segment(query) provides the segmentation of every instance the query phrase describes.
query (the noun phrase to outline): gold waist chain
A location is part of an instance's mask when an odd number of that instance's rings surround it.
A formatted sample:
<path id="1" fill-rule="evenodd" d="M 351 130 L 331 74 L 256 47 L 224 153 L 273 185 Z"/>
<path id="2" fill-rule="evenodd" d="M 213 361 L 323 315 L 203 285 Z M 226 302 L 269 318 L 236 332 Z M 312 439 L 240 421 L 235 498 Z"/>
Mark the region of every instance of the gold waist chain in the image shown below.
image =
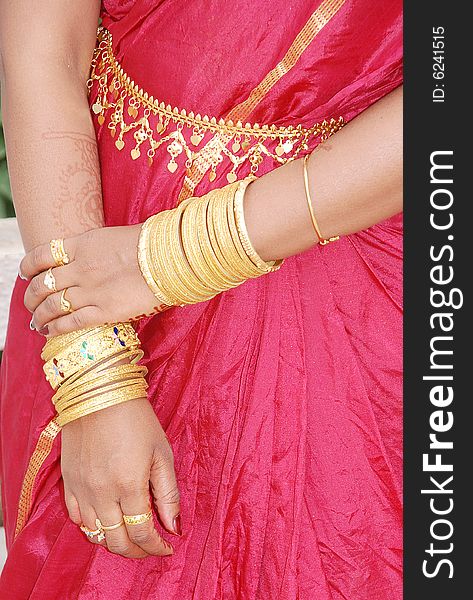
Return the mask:
<path id="1" fill-rule="evenodd" d="M 137 160 L 145 152 L 150 166 L 157 151 L 164 147 L 170 157 L 166 168 L 174 174 L 180 165 L 189 170 L 202 153 L 211 153 L 206 158 L 210 164 L 209 181 L 215 180 L 217 168 L 224 162 L 224 157 L 228 159 L 225 169 L 229 183 L 236 181 L 238 167 L 248 162 L 250 172 L 256 174 L 262 162 L 268 160 L 280 165 L 295 159 L 309 148 L 309 141 L 314 138 L 322 142 L 344 125 L 343 118 L 324 120 L 307 129 L 300 125 L 283 127 L 265 124 L 236 122 L 198 114 L 167 105 L 147 93 L 126 74 L 113 54 L 111 32 L 101 27 L 98 34 L 98 44 L 93 57 L 88 87 L 90 92 L 97 81 L 97 96 L 91 108 L 101 126 L 106 122 L 111 135 L 115 140 L 115 146 L 121 152 L 126 146 L 133 160 Z M 210 133 L 221 136 L 228 141 L 226 145 L 202 145 L 205 135 Z"/>

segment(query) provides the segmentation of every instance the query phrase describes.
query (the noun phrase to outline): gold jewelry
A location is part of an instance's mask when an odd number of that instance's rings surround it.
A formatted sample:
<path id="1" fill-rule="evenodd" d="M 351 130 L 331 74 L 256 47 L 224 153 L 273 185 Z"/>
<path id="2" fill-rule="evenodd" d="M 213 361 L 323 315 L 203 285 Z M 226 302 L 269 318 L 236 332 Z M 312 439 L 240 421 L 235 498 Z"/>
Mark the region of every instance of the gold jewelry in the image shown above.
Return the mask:
<path id="1" fill-rule="evenodd" d="M 61 311 L 65 313 L 69 313 L 73 312 L 73 310 L 71 302 L 67 299 L 66 299 L 65 295 L 68 289 L 69 288 L 66 288 L 62 290 L 60 297 L 60 307 Z"/>
<path id="2" fill-rule="evenodd" d="M 104 409 L 133 399 L 146 398 L 146 387 L 143 382 L 139 382 L 128 388 L 115 390 L 104 394 L 98 395 L 92 399 L 77 403 L 61 413 L 57 417 L 57 424 L 61 427 L 72 421 L 87 415 Z"/>
<path id="3" fill-rule="evenodd" d="M 247 187 L 256 177 L 250 176 L 239 183 L 234 196 L 234 210 L 236 226 L 237 228 L 241 243 L 247 255 L 261 273 L 268 273 L 279 269 L 283 262 L 282 260 L 266 262 L 258 255 L 253 246 L 248 235 L 244 217 L 244 195 Z"/>
<path id="4" fill-rule="evenodd" d="M 321 245 L 325 245 L 331 242 L 339 240 L 339 236 L 338 235 L 327 238 L 324 238 L 321 233 L 314 212 L 310 193 L 307 163 L 310 155 L 308 153 L 303 160 L 303 167 L 304 183 L 305 193 L 312 223 L 314 229 L 318 239 L 318 243 Z"/>
<path id="5" fill-rule="evenodd" d="M 123 515 L 123 519 L 126 524 L 131 526 L 135 525 L 139 525 L 148 522 L 152 517 L 152 512 L 151 510 L 146 513 L 134 515 Z"/>
<path id="6" fill-rule="evenodd" d="M 244 165 L 257 172 L 262 163 L 283 164 L 298 157 L 311 141 L 326 139 L 344 125 L 343 117 L 324 120 L 307 129 L 296 123 L 282 128 L 273 124 L 244 123 L 231 117 L 226 120 L 188 112 L 180 107 L 173 107 L 154 98 L 151 90 L 145 91 L 127 75 L 115 56 L 112 35 L 108 30 L 99 27 L 98 38 L 99 42 L 93 56 L 90 78 L 87 83 L 88 91 L 94 90 L 96 97 L 92 105 L 92 111 L 100 125 L 104 125 L 115 139 L 115 146 L 120 152 L 127 147 L 132 159 L 137 160 L 145 151 L 150 166 L 157 151 L 166 149 L 169 155 L 168 169 L 172 174 L 177 171 L 179 159 L 190 169 L 207 157 L 213 168 L 209 169 L 208 177 L 212 182 L 215 178 L 217 168 L 223 168 L 229 162 L 232 168 L 227 174 L 227 182 L 235 181 L 237 167 Z M 213 145 L 206 143 L 210 137 L 223 138 L 226 143 Z"/>
<path id="7" fill-rule="evenodd" d="M 143 224 L 141 230 L 138 247 L 138 261 L 141 272 L 148 286 L 162 305 L 167 306 L 171 306 L 173 305 L 172 301 L 168 299 L 162 291 L 159 279 L 153 277 L 150 267 L 151 262 L 150 262 L 148 257 L 149 245 L 149 231 L 152 220 L 148 218 Z"/>
<path id="8" fill-rule="evenodd" d="M 64 241 L 61 237 L 61 239 L 53 239 L 49 242 L 52 256 L 56 266 L 63 266 L 69 263 L 70 260 L 64 248 Z"/>
<path id="9" fill-rule="evenodd" d="M 46 271 L 43 282 L 46 287 L 51 291 L 53 292 L 57 292 L 55 276 L 52 272 L 52 268 L 50 268 Z"/>
<path id="10" fill-rule="evenodd" d="M 138 349 L 139 341 L 135 331 L 131 325 L 119 323 L 114 325 L 85 330 L 70 343 L 57 350 L 62 344 L 55 337 L 48 341 L 43 349 L 42 357 L 46 362 L 43 368 L 47 379 L 55 390 L 64 381 L 76 373 L 110 356 L 116 355 L 125 350 Z M 49 347 L 50 341 L 56 351 L 52 357 Z"/>
<path id="11" fill-rule="evenodd" d="M 112 379 L 112 375 L 105 374 L 101 387 L 98 387 L 97 384 L 91 384 L 87 379 L 80 389 L 72 390 L 63 396 L 59 400 L 54 403 L 57 412 L 60 414 L 69 409 L 77 404 L 84 406 L 84 401 L 97 397 L 103 398 L 107 394 L 118 389 L 122 390 L 135 385 L 141 385 L 146 392 L 148 386 L 143 377 L 134 377 L 127 379 Z"/>
<path id="12" fill-rule="evenodd" d="M 123 520 L 123 518 L 120 522 L 109 526 L 101 525 L 102 530 L 105 531 L 112 531 L 116 529 L 117 529 L 125 524 Z"/>
<path id="13" fill-rule="evenodd" d="M 104 540 L 105 539 L 105 535 L 101 526 L 97 528 L 97 521 L 100 523 L 97 518 L 96 523 L 97 530 L 92 530 L 90 529 L 84 525 L 80 525 L 80 530 L 86 535 L 90 542 L 91 541 L 92 541 L 95 536 L 97 536 L 97 541 L 100 542 Z"/>

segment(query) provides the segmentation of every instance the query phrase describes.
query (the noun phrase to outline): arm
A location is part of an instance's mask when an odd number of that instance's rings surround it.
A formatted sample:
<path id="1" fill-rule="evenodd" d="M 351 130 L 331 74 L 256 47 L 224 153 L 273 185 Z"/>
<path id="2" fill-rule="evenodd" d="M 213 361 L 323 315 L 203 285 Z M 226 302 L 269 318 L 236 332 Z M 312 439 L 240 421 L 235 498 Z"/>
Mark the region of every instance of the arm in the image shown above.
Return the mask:
<path id="1" fill-rule="evenodd" d="M 45 0 L 38 3 L 25 0 L 14 2 L 0 0 L 0 43 L 2 108 L 12 189 L 21 234 L 27 250 L 48 242 L 52 238 L 76 235 L 103 226 L 100 178 L 96 142 L 87 100 L 86 82 L 95 41 L 100 2 L 96 0 L 78 0 L 66 6 L 58 0 Z M 173 519 L 179 509 L 177 490 L 170 447 L 163 431 L 146 398 L 127 402 L 67 424 L 62 433 L 62 466 L 66 501 L 72 521 L 94 529 L 97 516 L 107 525 L 120 521 L 122 513 L 135 514 L 147 511 L 150 480 L 162 522 L 173 532 Z M 106 533 L 109 550 L 128 556 L 137 557 L 172 553 L 150 523 L 128 530 L 124 527 Z M 114 469 L 103 472 L 103 464 L 113 464 Z"/>
<path id="2" fill-rule="evenodd" d="M 322 235 L 327 237 L 352 233 L 368 227 L 402 211 L 402 88 L 399 88 L 369 108 L 314 151 L 309 161 L 309 182 L 314 210 Z M 57 300 L 42 283 L 43 274 L 37 275 L 51 266 L 51 256 L 47 246 L 27 255 L 21 265 L 23 272 L 33 278 L 25 296 L 25 304 L 33 313 L 37 327 L 48 326 L 51 335 L 108 322 L 129 320 L 152 312 L 156 301 L 141 275 L 137 260 L 137 247 L 141 225 L 124 227 L 103 228 L 66 240 L 73 259 L 72 264 L 54 270 L 59 290 L 73 286 L 82 292 L 72 299 L 75 310 L 70 316 L 61 314 Z M 250 239 L 259 255 L 266 260 L 281 259 L 305 251 L 317 242 L 308 207 L 304 188 L 302 159 L 289 163 L 263 176 L 248 186 L 245 196 L 245 219 Z"/>
<path id="3" fill-rule="evenodd" d="M 310 187 L 314 210 L 321 232 L 325 237 L 350 234 L 367 228 L 402 211 L 402 87 L 399 87 L 366 110 L 312 153 L 308 166 Z M 301 160 L 290 163 L 262 177 L 249 186 L 245 198 L 245 219 L 252 242 L 261 257 L 267 260 L 288 257 L 308 249 L 317 241 L 310 217 L 305 196 Z"/>

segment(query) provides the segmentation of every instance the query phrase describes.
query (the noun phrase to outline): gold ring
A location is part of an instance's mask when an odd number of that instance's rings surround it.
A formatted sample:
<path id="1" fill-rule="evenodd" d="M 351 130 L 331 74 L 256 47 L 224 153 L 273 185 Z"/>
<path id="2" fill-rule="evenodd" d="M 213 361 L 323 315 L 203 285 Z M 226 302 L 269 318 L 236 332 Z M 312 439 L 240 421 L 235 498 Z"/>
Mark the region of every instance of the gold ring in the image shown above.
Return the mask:
<path id="1" fill-rule="evenodd" d="M 43 280 L 44 284 L 49 290 L 53 292 L 57 292 L 55 276 L 52 272 L 52 268 L 49 268 L 46 272 Z"/>
<path id="2" fill-rule="evenodd" d="M 92 530 L 84 525 L 80 525 L 80 529 L 86 536 L 91 542 L 96 535 L 99 543 L 105 539 L 105 534 L 100 522 L 97 518 L 95 523 L 97 528 L 96 530 Z"/>
<path id="3" fill-rule="evenodd" d="M 60 300 L 60 307 L 61 311 L 65 313 L 69 313 L 73 312 L 73 310 L 71 302 L 67 299 L 66 299 L 65 295 L 68 289 L 69 288 L 65 288 L 61 293 Z"/>
<path id="4" fill-rule="evenodd" d="M 63 266 L 69 263 L 70 260 L 64 248 L 64 241 L 61 237 L 61 239 L 54 239 L 49 242 L 52 256 L 56 266 Z"/>
<path id="5" fill-rule="evenodd" d="M 101 525 L 102 529 L 105 531 L 111 531 L 117 529 L 122 526 L 124 525 L 124 523 L 123 518 L 120 522 L 110 526 Z"/>
<path id="6" fill-rule="evenodd" d="M 150 510 L 149 512 L 135 515 L 123 515 L 123 519 L 126 524 L 129 525 L 139 525 L 148 522 L 152 517 L 152 511 Z"/>

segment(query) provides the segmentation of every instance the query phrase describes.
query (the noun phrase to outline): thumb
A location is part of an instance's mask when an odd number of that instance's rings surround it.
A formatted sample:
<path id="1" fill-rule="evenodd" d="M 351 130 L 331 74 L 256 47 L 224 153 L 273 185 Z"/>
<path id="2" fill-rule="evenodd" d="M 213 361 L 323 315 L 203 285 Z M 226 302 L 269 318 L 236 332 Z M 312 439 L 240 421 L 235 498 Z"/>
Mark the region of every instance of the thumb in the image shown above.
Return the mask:
<path id="1" fill-rule="evenodd" d="M 172 457 L 170 459 L 155 454 L 150 472 L 150 483 L 154 502 L 158 512 L 161 521 L 166 530 L 181 537 L 182 533 L 182 527 L 180 513 L 180 496 L 174 469 Z"/>

